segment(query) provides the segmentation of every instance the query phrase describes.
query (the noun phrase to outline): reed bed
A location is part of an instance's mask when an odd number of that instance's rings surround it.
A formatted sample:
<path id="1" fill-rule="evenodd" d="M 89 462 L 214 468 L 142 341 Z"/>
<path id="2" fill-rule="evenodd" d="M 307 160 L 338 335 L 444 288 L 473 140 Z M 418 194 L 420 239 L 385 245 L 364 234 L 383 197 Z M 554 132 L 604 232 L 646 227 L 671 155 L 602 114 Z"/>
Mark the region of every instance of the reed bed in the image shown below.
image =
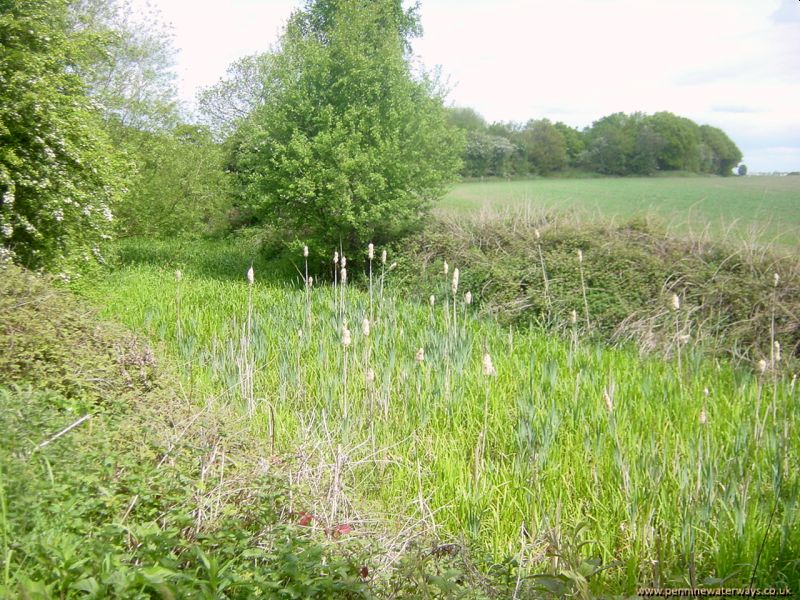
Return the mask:
<path id="1" fill-rule="evenodd" d="M 183 366 L 184 383 L 197 403 L 218 402 L 250 413 L 253 436 L 272 436 L 276 456 L 290 467 L 292 484 L 310 490 L 307 511 L 323 523 L 369 523 L 377 515 L 399 521 L 410 514 L 444 538 L 464 539 L 474 555 L 489 563 L 513 562 L 519 590 L 531 584 L 530 574 L 562 574 L 603 567 L 592 579 L 604 588 L 632 594 L 637 585 L 697 584 L 719 582 L 775 586 L 798 581 L 800 551 L 798 393 L 792 373 L 783 372 L 774 356 L 765 368 L 742 369 L 706 359 L 688 343 L 681 346 L 680 361 L 642 357 L 633 349 L 614 349 L 580 340 L 574 312 L 571 339 L 563 340 L 534 328 L 513 331 L 474 316 L 470 290 L 459 287 L 456 267 L 464 274 L 470 265 L 452 265 L 428 303 L 418 305 L 397 300 L 383 254 L 378 295 L 346 283 L 341 264 L 336 285 L 280 285 L 260 279 L 257 265 L 253 284 L 248 283 L 245 263 L 238 280 L 208 277 L 184 263 L 180 282 L 172 266 L 138 265 L 124 267 L 82 289 L 112 317 L 163 344 L 163 349 Z M 215 252 L 214 243 L 204 243 L 196 253 Z"/>

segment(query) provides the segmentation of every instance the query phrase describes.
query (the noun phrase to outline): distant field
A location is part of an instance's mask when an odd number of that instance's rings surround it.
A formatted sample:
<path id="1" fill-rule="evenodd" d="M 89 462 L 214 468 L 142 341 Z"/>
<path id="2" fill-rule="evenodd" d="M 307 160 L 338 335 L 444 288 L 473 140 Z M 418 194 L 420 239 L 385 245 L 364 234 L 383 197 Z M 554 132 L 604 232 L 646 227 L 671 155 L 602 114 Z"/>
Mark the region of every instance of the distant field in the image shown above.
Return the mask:
<path id="1" fill-rule="evenodd" d="M 666 223 L 680 231 L 701 231 L 707 227 L 714 236 L 729 232 L 737 236 L 785 245 L 800 246 L 800 177 L 753 177 L 641 178 L 549 179 L 514 181 L 472 182 L 459 184 L 440 202 L 438 210 L 451 213 L 470 212 L 486 208 L 497 209 L 512 208 L 575 208 L 588 213 L 616 217 L 626 217 L 648 213 L 662 217 Z"/>

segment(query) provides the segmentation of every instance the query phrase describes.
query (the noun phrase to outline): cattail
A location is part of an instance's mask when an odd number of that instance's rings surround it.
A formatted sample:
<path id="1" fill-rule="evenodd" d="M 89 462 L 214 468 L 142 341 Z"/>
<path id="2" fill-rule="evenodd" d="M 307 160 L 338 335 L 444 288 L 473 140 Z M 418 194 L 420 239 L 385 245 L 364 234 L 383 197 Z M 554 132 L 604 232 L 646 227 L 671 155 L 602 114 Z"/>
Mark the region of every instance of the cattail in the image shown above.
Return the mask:
<path id="1" fill-rule="evenodd" d="M 767 368 L 767 364 L 766 360 L 762 359 L 758 361 L 758 369 L 761 374 L 765 373 Z"/>
<path id="2" fill-rule="evenodd" d="M 313 285 L 313 276 L 309 276 L 307 282 L 308 287 L 311 288 Z"/>
<path id="3" fill-rule="evenodd" d="M 347 271 L 345 267 L 342 267 L 340 271 L 340 281 L 342 285 L 346 284 L 347 280 Z M 342 257 L 342 262 L 344 265 L 344 257 Z"/>
<path id="4" fill-rule="evenodd" d="M 777 362 L 781 361 L 781 347 L 780 342 L 776 340 L 773 345 L 774 353 L 774 361 Z"/>
<path id="5" fill-rule="evenodd" d="M 699 422 L 702 426 L 707 424 L 707 415 L 706 411 L 705 406 L 701 409 L 701 411 L 699 415 Z"/>
<path id="6" fill-rule="evenodd" d="M 365 379 L 367 384 L 370 385 L 374 382 L 375 378 L 375 373 L 373 369 L 372 368 L 368 368 L 365 374 Z"/>
<path id="7" fill-rule="evenodd" d="M 338 251 L 335 251 L 334 254 L 333 261 L 335 265 L 338 264 L 339 260 L 339 255 Z"/>
<path id="8" fill-rule="evenodd" d="M 537 241 L 540 240 L 540 234 L 539 230 L 535 228 L 534 231 L 534 236 Z"/>
<path id="9" fill-rule="evenodd" d="M 370 333 L 370 323 L 368 318 L 364 318 L 362 322 L 362 332 L 365 337 L 368 337 Z"/>
<path id="10" fill-rule="evenodd" d="M 252 266 L 251 265 L 247 272 L 247 280 L 251 286 L 254 282 L 254 271 Z"/>
<path id="11" fill-rule="evenodd" d="M 577 256 L 579 263 L 582 263 L 583 261 L 583 253 L 581 249 L 578 249 L 577 252 Z"/>
<path id="12" fill-rule="evenodd" d="M 381 256 L 381 264 L 384 265 L 386 264 L 387 258 L 387 251 L 385 250 L 383 250 Z"/>
<path id="13" fill-rule="evenodd" d="M 464 300 L 466 305 L 470 305 L 472 302 L 472 295 L 470 291 L 467 291 L 465 295 Z"/>
<path id="14" fill-rule="evenodd" d="M 431 307 L 434 307 L 435 305 L 435 296 L 433 295 L 432 294 L 429 298 L 429 302 Z"/>
<path id="15" fill-rule="evenodd" d="M 455 268 L 453 272 L 451 289 L 454 296 L 456 295 L 458 289 L 459 281 L 459 269 Z"/>
<path id="16" fill-rule="evenodd" d="M 368 245 L 368 259 L 373 261 L 374 257 L 374 246 L 371 242 Z"/>
<path id="17" fill-rule="evenodd" d="M 671 301 L 671 305 L 673 310 L 676 311 L 680 310 L 680 299 L 678 295 L 676 294 L 672 294 Z"/>
<path id="18" fill-rule="evenodd" d="M 345 326 L 343 329 L 342 340 L 342 342 L 345 348 L 349 347 L 351 343 L 351 334 L 349 329 Z"/>
<path id="19" fill-rule="evenodd" d="M 603 396 L 605 403 L 606 407 L 609 413 L 612 413 L 614 408 L 613 400 L 606 387 L 603 392 Z"/>
<path id="20" fill-rule="evenodd" d="M 447 277 L 449 272 L 449 266 L 446 260 L 444 262 L 443 269 L 445 277 Z"/>
<path id="21" fill-rule="evenodd" d="M 340 258 L 340 264 L 342 268 L 345 268 L 346 266 L 347 260 L 344 254 L 342 254 Z"/>
<path id="22" fill-rule="evenodd" d="M 182 279 L 182 273 L 180 270 L 176 270 L 175 273 L 175 277 L 177 282 L 180 282 Z"/>
<path id="23" fill-rule="evenodd" d="M 496 371 L 492 361 L 491 357 L 487 352 L 483 356 L 482 366 L 483 368 L 483 374 L 486 376 L 496 376 Z"/>
<path id="24" fill-rule="evenodd" d="M 577 312 L 574 308 L 571 312 L 570 318 L 572 326 L 577 324 Z"/>
<path id="25" fill-rule="evenodd" d="M 415 358 L 415 359 L 418 364 L 422 364 L 424 361 L 424 348 L 420 347 L 416 353 Z"/>
<path id="26" fill-rule="evenodd" d="M 774 287 L 777 287 L 780 281 L 780 275 L 776 272 L 773 277 Z"/>
<path id="27" fill-rule="evenodd" d="M 303 256 L 307 258 L 309 255 L 309 250 L 307 245 L 305 245 L 303 249 Z"/>

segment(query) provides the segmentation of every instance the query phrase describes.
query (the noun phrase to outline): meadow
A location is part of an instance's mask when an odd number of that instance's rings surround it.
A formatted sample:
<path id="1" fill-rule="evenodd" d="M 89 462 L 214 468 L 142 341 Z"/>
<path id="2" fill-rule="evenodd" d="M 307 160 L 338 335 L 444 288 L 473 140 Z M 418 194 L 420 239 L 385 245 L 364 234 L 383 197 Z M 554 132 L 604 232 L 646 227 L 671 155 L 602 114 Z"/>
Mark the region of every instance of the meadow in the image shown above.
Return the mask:
<path id="1" fill-rule="evenodd" d="M 488 209 L 492 210 L 547 209 L 576 210 L 584 214 L 626 218 L 641 215 L 655 215 L 680 233 L 700 233 L 707 229 L 716 236 L 727 234 L 739 239 L 773 242 L 785 246 L 797 246 L 800 242 L 800 176 L 753 176 L 749 177 L 680 177 L 552 179 L 472 182 L 464 182 L 455 186 L 437 207 L 439 211 L 456 215 Z"/>
<path id="2" fill-rule="evenodd" d="M 468 548 L 472 557 L 500 577 L 504 572 L 521 598 L 536 587 L 564 595 L 603 590 L 633 594 L 638 585 L 793 585 L 800 583 L 800 477 L 796 379 L 785 369 L 778 350 L 751 370 L 708 360 L 686 343 L 672 360 L 642 357 L 634 348 L 613 348 L 584 340 L 583 314 L 562 338 L 535 328 L 509 329 L 477 316 L 453 270 L 469 265 L 450 265 L 423 305 L 403 301 L 393 291 L 392 255 L 383 265 L 377 248 L 371 285 L 293 285 L 262 277 L 269 265 L 247 248 L 220 241 L 181 243 L 130 240 L 119 245 L 120 267 L 75 284 L 75 289 L 110 317 L 142 335 L 180 366 L 183 390 L 198 406 L 234 408 L 248 421 L 252 435 L 271 445 L 273 455 L 297 493 L 295 512 L 307 513 L 313 526 L 351 523 L 353 536 L 370 535 L 388 523 L 397 532 L 427 531 Z M 678 300 L 673 310 L 677 337 L 689 309 Z M 253 283 L 246 275 L 253 263 Z"/>

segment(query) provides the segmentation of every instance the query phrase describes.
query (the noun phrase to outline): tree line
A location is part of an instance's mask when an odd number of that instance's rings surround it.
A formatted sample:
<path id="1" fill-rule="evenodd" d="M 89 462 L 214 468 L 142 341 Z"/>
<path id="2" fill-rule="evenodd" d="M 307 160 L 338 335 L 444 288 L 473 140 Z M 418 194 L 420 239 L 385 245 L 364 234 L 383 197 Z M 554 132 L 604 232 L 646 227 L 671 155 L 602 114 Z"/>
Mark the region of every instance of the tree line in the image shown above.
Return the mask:
<path id="1" fill-rule="evenodd" d="M 596 121 L 582 131 L 561 122 L 554 123 L 547 119 L 530 120 L 525 124 L 510 122 L 489 123 L 472 108 L 451 108 L 449 115 L 450 122 L 466 134 L 466 143 L 461 174 L 467 177 L 504 177 L 533 174 L 545 176 L 570 170 L 576 170 L 616 176 L 635 175 L 651 175 L 657 172 L 682 171 L 729 176 L 742 159 L 741 151 L 721 129 L 708 125 L 700 125 L 689 119 L 666 111 L 650 115 L 643 113 L 614 113 Z"/>

